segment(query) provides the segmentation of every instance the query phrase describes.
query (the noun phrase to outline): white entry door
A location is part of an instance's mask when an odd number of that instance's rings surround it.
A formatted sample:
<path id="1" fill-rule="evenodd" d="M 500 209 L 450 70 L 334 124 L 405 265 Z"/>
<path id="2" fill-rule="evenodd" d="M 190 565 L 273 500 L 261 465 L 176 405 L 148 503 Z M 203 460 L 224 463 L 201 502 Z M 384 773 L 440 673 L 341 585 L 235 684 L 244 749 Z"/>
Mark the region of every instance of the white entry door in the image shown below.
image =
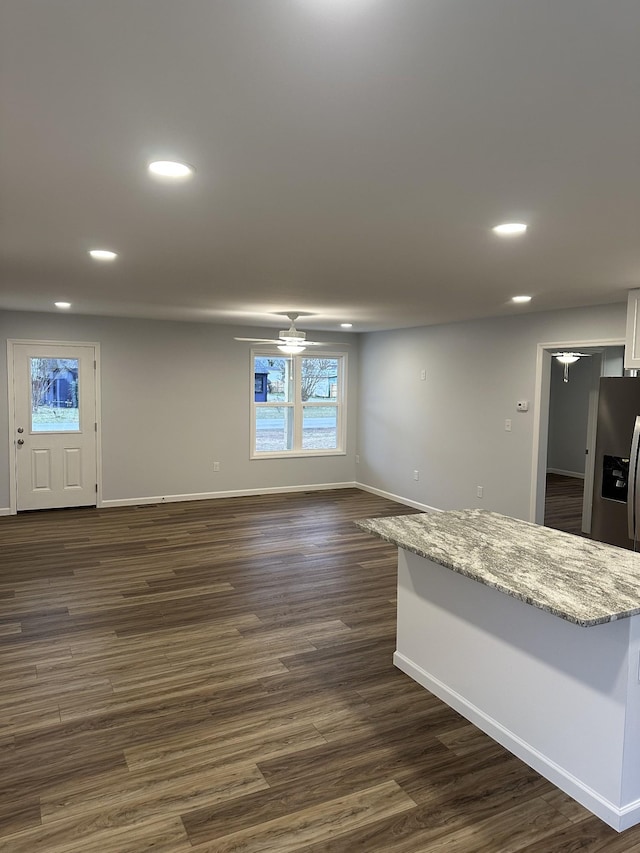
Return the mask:
<path id="1" fill-rule="evenodd" d="M 17 510 L 28 510 L 97 505 L 96 351 L 94 346 L 65 344 L 64 345 L 35 343 L 13 343 L 14 432 Z"/>

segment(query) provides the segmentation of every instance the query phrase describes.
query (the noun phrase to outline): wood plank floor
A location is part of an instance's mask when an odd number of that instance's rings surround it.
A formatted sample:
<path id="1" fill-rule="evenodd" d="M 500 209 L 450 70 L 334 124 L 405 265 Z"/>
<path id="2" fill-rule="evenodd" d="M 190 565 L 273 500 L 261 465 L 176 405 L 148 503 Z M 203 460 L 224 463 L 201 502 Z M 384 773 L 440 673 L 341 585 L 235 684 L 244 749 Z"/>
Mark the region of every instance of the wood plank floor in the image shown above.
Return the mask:
<path id="1" fill-rule="evenodd" d="M 546 474 L 545 522 L 546 526 L 577 535 L 582 535 L 582 523 L 584 480 L 579 478 L 550 473 Z"/>
<path id="2" fill-rule="evenodd" d="M 102 510 L 65 510 L 0 518 L 0 850 L 4 853 L 260 853 L 354 853 L 436 853 L 557 853 L 561 851 L 640 851 L 640 828 L 618 835 L 393 667 L 396 550 L 356 529 L 353 518 L 411 512 L 406 508 L 355 490 L 334 491 Z"/>

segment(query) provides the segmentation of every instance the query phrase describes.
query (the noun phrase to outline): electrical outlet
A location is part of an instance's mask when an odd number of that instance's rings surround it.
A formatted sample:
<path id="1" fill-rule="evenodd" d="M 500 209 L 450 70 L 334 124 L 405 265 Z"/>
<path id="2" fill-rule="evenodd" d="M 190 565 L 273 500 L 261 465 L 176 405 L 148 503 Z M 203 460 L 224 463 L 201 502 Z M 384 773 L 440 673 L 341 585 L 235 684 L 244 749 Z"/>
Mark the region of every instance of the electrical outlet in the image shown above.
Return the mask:
<path id="1" fill-rule="evenodd" d="M 427 369 L 422 369 L 420 375 L 420 377 L 421 381 L 425 381 L 427 377 L 426 370 Z"/>
<path id="2" fill-rule="evenodd" d="M 505 431 L 511 432 L 512 428 L 512 423 L 511 419 L 505 419 L 505 427 L 504 425 Z"/>
<path id="3" fill-rule="evenodd" d="M 220 470 L 220 462 L 218 461 L 214 461 L 213 464 L 213 471 L 215 472 L 219 472 Z"/>
<path id="4" fill-rule="evenodd" d="M 479 485 L 477 487 L 477 497 L 479 498 L 483 498 L 483 486 Z"/>
<path id="5" fill-rule="evenodd" d="M 360 463 L 360 458 L 359 454 L 356 454 L 355 457 L 355 463 L 358 464 Z"/>
<path id="6" fill-rule="evenodd" d="M 415 469 L 413 472 L 413 479 L 416 481 L 420 480 L 419 479 L 419 470 Z"/>

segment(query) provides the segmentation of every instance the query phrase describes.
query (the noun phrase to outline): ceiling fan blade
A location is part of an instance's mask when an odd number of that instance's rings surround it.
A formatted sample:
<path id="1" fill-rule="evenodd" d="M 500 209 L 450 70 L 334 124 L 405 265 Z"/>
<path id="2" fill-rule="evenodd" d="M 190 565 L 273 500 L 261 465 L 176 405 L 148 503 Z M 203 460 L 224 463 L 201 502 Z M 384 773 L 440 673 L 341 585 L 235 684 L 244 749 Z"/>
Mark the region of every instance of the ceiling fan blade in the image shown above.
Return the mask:
<path id="1" fill-rule="evenodd" d="M 258 343 L 271 344 L 279 344 L 283 342 L 278 339 L 262 339 L 252 338 L 238 337 L 234 337 L 234 340 L 238 341 L 242 341 Z"/>
<path id="2" fill-rule="evenodd" d="M 239 337 L 234 337 L 234 340 L 244 342 L 250 342 L 258 344 L 273 345 L 285 345 L 287 342 L 281 339 L 263 339 Z M 313 346 L 335 346 L 342 347 L 349 346 L 347 342 L 315 341 L 304 340 L 299 342 L 299 345 L 304 347 Z"/>
<path id="3" fill-rule="evenodd" d="M 313 341 L 305 340 L 303 343 L 304 346 L 339 346 L 337 347 L 345 346 L 349 346 L 350 344 L 345 342 L 321 341 Z"/>

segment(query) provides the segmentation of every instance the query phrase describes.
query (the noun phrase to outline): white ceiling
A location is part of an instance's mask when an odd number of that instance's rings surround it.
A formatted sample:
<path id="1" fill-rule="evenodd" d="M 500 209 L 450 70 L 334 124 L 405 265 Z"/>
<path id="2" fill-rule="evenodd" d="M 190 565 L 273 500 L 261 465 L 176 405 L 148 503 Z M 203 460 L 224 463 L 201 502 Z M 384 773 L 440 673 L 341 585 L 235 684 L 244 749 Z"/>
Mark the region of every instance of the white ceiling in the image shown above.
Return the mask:
<path id="1" fill-rule="evenodd" d="M 420 325 L 468 318 L 621 301 L 640 281 L 640 0 L 3 0 L 0 6 L 1 308 L 51 311 L 54 299 L 68 299 L 77 313 L 193 319 L 280 327 L 271 312 L 293 310 L 312 313 L 300 326 L 327 329 L 349 320 L 357 331 Z M 198 169 L 191 182 L 169 186 L 151 180 L 146 164 L 158 157 L 184 159 Z M 499 239 L 489 229 L 498 222 L 529 222 L 525 238 Z M 91 247 L 115 249 L 121 255 L 113 264 L 98 264 L 86 255 Z M 528 308 L 509 304 L 511 295 L 532 294 Z"/>

